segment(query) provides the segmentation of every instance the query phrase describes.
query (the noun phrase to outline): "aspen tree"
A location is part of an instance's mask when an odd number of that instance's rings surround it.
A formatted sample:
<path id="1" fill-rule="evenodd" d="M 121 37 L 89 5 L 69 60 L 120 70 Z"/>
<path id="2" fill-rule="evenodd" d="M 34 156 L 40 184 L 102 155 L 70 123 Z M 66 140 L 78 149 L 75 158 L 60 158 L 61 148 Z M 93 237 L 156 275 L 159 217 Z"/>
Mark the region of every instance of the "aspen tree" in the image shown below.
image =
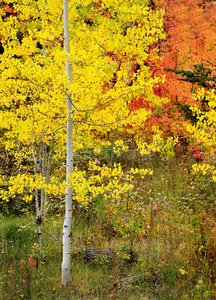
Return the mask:
<path id="1" fill-rule="evenodd" d="M 41 214 L 39 206 L 39 202 L 38 191 L 36 188 L 34 191 L 35 204 L 36 214 L 36 223 L 38 226 L 38 233 L 40 249 L 40 258 L 42 262 L 43 260 L 43 245 L 42 238 L 41 221 Z M 35 177 L 37 173 L 37 168 L 36 164 L 37 164 L 36 160 L 34 156 L 34 149 L 32 149 L 33 159 L 34 157 L 35 169 Z"/>
<path id="2" fill-rule="evenodd" d="M 67 138 L 66 147 L 67 151 L 66 174 L 66 183 L 65 208 L 65 215 L 63 229 L 63 250 L 62 273 L 62 285 L 67 286 L 70 281 L 70 273 L 71 251 L 71 247 L 70 243 L 71 233 L 72 208 L 72 188 L 70 182 L 69 176 L 68 175 L 72 174 L 73 168 L 73 128 L 72 109 L 73 111 L 72 104 L 72 95 L 68 90 L 67 101 Z M 69 36 L 68 13 L 68 0 L 64 0 L 64 6 L 63 10 L 64 16 L 64 35 L 65 51 L 66 57 L 70 52 L 70 40 Z M 69 83 L 72 83 L 71 61 L 67 57 L 66 66 L 66 75 L 67 73 Z"/>
<path id="3" fill-rule="evenodd" d="M 18 0 L 14 2 L 15 15 L 0 21 L 3 46 L 5 50 L 1 56 L 0 73 L 0 125 L 2 132 L 0 139 L 1 147 L 14 158 L 14 164 L 18 169 L 8 177 L 0 176 L 0 183 L 7 183 L 7 188 L 0 189 L 1 199 L 7 200 L 21 194 L 26 201 L 31 201 L 35 190 L 43 190 L 47 195 L 61 198 L 65 193 L 65 218 L 63 228 L 63 246 L 62 283 L 66 286 L 70 281 L 70 247 L 72 208 L 72 198 L 86 205 L 91 199 L 99 194 L 104 194 L 105 199 L 115 193 L 132 189 L 133 185 L 120 180 L 115 180 L 115 176 L 123 177 L 123 169 L 114 163 L 112 170 L 103 165 L 98 168 L 90 160 L 88 164 L 91 176 L 86 176 L 86 171 L 78 166 L 73 169 L 73 155 L 83 151 L 91 152 L 91 156 L 100 153 L 101 149 L 110 145 L 114 138 L 105 139 L 101 138 L 118 128 L 118 139 L 114 139 L 113 150 L 114 154 L 126 148 L 124 138 L 125 133 L 134 137 L 134 143 L 142 148 L 142 125 L 152 112 L 142 108 L 135 112 L 130 110 L 128 106 L 137 97 L 144 94 L 143 101 L 149 101 L 155 106 L 160 106 L 165 100 L 155 95 L 152 88 L 162 79 L 153 77 L 147 64 L 146 59 L 157 59 L 157 53 L 151 46 L 163 37 L 163 11 L 150 11 L 147 1 L 132 1 L 128 0 L 120 2 L 116 0 L 96 1 L 84 0 L 64 1 L 64 33 L 62 23 L 62 1 L 40 0 L 36 1 Z M 53 168 L 57 167 L 47 182 L 45 176 L 45 163 L 43 167 L 43 174 L 32 172 L 34 165 L 32 161 L 32 145 L 39 152 L 40 145 L 50 145 L 55 134 L 55 141 L 53 156 Z M 66 179 L 64 167 L 66 147 L 67 148 Z M 107 187 L 102 180 L 106 177 L 111 179 Z M 134 65 L 139 65 L 137 72 L 133 72 Z M 101 177 L 97 176 L 93 172 L 101 172 Z M 43 162 L 47 156 L 44 151 Z M 67 106 L 64 104 L 67 97 Z M 19 142 L 19 151 L 16 150 Z M 143 177 L 146 173 L 142 170 Z"/>

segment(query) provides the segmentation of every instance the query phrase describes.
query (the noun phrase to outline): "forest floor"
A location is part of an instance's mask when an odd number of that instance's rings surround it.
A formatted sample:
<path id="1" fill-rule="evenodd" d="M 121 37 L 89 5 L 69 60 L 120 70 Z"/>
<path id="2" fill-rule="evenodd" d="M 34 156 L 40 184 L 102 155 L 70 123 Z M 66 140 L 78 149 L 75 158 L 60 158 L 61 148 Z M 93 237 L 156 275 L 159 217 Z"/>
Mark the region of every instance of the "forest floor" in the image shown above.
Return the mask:
<path id="1" fill-rule="evenodd" d="M 181 160 L 174 158 L 169 163 L 156 158 L 150 162 L 155 175 L 138 184 L 137 192 L 140 188 L 140 193 L 124 197 L 127 201 L 127 208 L 122 216 L 117 204 L 115 212 L 107 207 L 102 197 L 87 208 L 76 205 L 74 209 L 74 214 L 72 228 L 72 236 L 71 285 L 66 288 L 61 286 L 61 269 L 62 249 L 61 238 L 63 219 L 63 213 L 60 209 L 44 218 L 42 226 L 43 232 L 43 252 L 44 262 L 40 261 L 37 230 L 34 213 L 26 212 L 18 216 L 9 216 L 1 215 L 0 224 L 0 299 L 129 299 L 216 299 L 215 271 L 216 261 L 216 212 L 214 188 L 209 177 L 194 176 L 191 172 L 191 161 L 187 158 Z"/>

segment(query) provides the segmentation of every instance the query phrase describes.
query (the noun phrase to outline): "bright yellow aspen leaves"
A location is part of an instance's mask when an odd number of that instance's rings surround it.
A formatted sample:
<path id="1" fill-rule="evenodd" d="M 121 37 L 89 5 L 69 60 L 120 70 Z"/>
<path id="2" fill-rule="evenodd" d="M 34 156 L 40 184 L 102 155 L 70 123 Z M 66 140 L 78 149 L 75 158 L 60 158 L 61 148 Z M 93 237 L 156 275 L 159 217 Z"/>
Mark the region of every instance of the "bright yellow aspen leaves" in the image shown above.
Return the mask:
<path id="1" fill-rule="evenodd" d="M 13 4 L 13 14 L 6 16 L 2 7 L 1 14 L 5 17 L 0 19 L 1 33 L 4 52 L 0 58 L 0 129 L 2 133 L 0 138 L 1 148 L 6 150 L 9 155 L 14 158 L 14 163 L 17 173 L 1 178 L 1 184 L 7 186 L 1 189 L 0 194 L 5 199 L 22 193 L 25 201 L 31 201 L 33 189 L 42 189 L 49 195 L 62 196 L 66 187 L 64 175 L 65 170 L 66 128 L 67 111 L 65 102 L 66 96 L 70 91 L 73 108 L 73 136 L 74 152 L 89 151 L 99 154 L 104 147 L 111 147 L 112 140 L 103 137 L 113 133 L 118 125 L 118 136 L 113 146 L 113 153 L 118 155 L 123 151 L 127 151 L 128 147 L 120 138 L 124 133 L 131 134 L 131 128 L 139 128 L 148 117 L 150 112 L 142 108 L 135 113 L 129 111 L 128 105 L 133 99 L 142 95 L 156 107 L 167 101 L 154 95 L 153 88 L 161 79 L 152 77 L 149 68 L 144 62 L 148 59 L 157 59 L 157 51 L 149 49 L 152 45 L 165 37 L 163 30 L 163 11 L 150 11 L 146 1 L 118 1 L 114 0 L 98 1 L 69 1 L 69 12 L 70 53 L 65 56 L 71 60 L 72 76 L 72 83 L 68 84 L 65 72 L 65 62 L 62 5 L 61 0 L 15 1 L 4 1 Z M 118 164 L 112 169 L 105 166 L 95 165 L 90 161 L 89 166 L 92 176 L 88 177 L 83 170 L 75 169 L 71 177 L 75 200 L 85 203 L 100 194 L 109 194 L 116 195 L 132 189 L 133 185 L 123 180 L 123 169 Z M 48 165 L 50 144 L 54 136 L 55 142 L 52 154 L 51 175 L 49 183 L 37 168 L 37 160 L 42 160 L 41 144 L 45 143 L 48 153 L 45 159 Z M 137 144 L 143 155 L 149 148 L 137 133 Z M 151 173 L 150 170 L 132 170 L 125 178 L 137 175 L 144 176 Z M 161 142 L 160 134 L 156 133 L 153 144 L 156 149 Z M 133 64 L 139 65 L 139 72 L 131 73 Z M 109 183 L 103 182 L 109 179 Z"/>
<path id="2" fill-rule="evenodd" d="M 201 145 L 205 150 L 206 155 L 205 159 L 201 163 L 193 165 L 193 169 L 195 173 L 200 173 L 204 175 L 210 174 L 214 182 L 216 182 L 215 158 L 216 148 L 216 113 L 215 109 L 216 105 L 216 99 L 215 90 L 207 91 L 201 88 L 195 97 L 195 98 L 199 100 L 205 99 L 208 103 L 208 107 L 206 110 L 202 110 L 197 106 L 191 107 L 194 114 L 196 114 L 198 120 L 196 125 L 187 125 L 187 129 L 193 137 L 197 143 Z"/>

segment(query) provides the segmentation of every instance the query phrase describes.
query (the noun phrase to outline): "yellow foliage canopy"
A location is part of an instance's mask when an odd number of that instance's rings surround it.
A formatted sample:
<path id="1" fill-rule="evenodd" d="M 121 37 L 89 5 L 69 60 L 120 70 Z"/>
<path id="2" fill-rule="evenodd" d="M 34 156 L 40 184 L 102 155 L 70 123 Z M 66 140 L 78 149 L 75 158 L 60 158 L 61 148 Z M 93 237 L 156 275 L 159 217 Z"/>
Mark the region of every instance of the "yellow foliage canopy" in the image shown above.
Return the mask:
<path id="1" fill-rule="evenodd" d="M 48 194 L 61 194 L 66 185 L 60 183 L 64 175 L 59 171 L 54 180 L 47 184 L 42 177 L 30 174 L 27 167 L 25 168 L 24 161 L 32 161 L 35 149 L 38 155 L 41 141 L 48 146 L 55 134 L 55 147 L 53 157 L 53 166 L 61 164 L 65 156 L 65 127 L 67 115 L 65 99 L 68 91 L 71 95 L 74 130 L 73 135 L 74 151 L 93 149 L 98 149 L 102 146 L 111 144 L 109 140 L 105 141 L 100 137 L 109 132 L 113 132 L 117 125 L 119 133 L 125 131 L 129 125 L 138 126 L 147 118 L 149 113 L 143 109 L 135 113 L 129 113 L 128 104 L 136 97 L 145 94 L 147 101 L 151 101 L 155 105 L 161 105 L 164 100 L 153 94 L 153 87 L 160 79 L 151 77 L 150 68 L 144 64 L 147 58 L 155 59 L 157 55 L 155 50 L 150 51 L 150 46 L 165 37 L 163 31 L 163 11 L 151 11 L 145 1 L 118 1 L 114 0 L 98 1 L 69 1 L 69 9 L 70 53 L 65 57 L 63 46 L 64 42 L 62 20 L 62 2 L 48 0 L 28 1 L 15 0 L 13 4 L 14 13 L 9 16 L 0 19 L 2 42 L 5 52 L 1 55 L 0 74 L 0 126 L 2 133 L 0 140 L 1 147 L 7 150 L 15 159 L 17 167 L 21 173 L 9 179 L 8 196 L 17 193 L 24 193 L 27 187 L 29 193 L 34 189 L 45 189 Z M 73 179 L 77 196 L 85 194 L 85 189 L 89 189 L 90 183 L 82 178 L 82 182 L 86 182 L 86 187 L 80 186 L 79 172 L 77 169 Z M 70 59 L 72 66 L 72 83 L 68 84 L 65 72 L 65 64 L 66 58 Z M 114 150 L 118 154 L 120 150 L 127 149 L 120 140 L 115 146 Z M 140 68 L 138 73 L 131 75 L 132 64 L 138 64 Z M 5 12 L 1 7 L 2 16 Z M 129 77 L 132 84 L 128 85 Z M 19 189 L 16 182 L 20 184 Z M 2 195 L 6 193 L 3 189 Z M 104 88 L 108 84 L 109 88 Z"/>

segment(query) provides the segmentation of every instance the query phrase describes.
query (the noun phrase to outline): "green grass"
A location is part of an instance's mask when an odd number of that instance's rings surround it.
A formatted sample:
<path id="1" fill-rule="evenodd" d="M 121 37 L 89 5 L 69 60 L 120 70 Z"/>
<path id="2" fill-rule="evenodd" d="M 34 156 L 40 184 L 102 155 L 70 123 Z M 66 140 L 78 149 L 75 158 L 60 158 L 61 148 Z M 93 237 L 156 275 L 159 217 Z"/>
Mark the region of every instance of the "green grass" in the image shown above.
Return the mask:
<path id="1" fill-rule="evenodd" d="M 35 216 L 21 217 L 2 217 L 0 223 L 0 299 L 139 299 L 216 299 L 215 273 L 216 261 L 216 215 L 214 194 L 209 183 L 209 178 L 192 178 L 190 171 L 191 160 L 178 160 L 173 158 L 171 162 L 163 162 L 157 158 L 157 163 L 151 161 L 154 172 L 154 176 L 143 181 L 137 180 L 137 186 L 140 190 L 139 194 L 124 195 L 123 201 L 128 201 L 128 205 L 133 204 L 124 214 L 116 207 L 115 218 L 109 205 L 104 201 L 103 197 L 97 199 L 91 207 L 75 209 L 72 225 L 72 250 L 71 273 L 72 281 L 70 287 L 64 288 L 61 284 L 61 258 L 62 254 L 61 235 L 63 220 L 62 214 L 52 215 L 43 223 L 43 252 L 46 262 L 40 264 L 39 257 L 39 249 L 37 235 L 37 227 L 33 224 Z M 38 262 L 36 266 L 32 265 L 28 260 L 31 255 L 33 260 Z M 117 227 L 114 223 L 117 217 L 122 218 Z M 132 219 L 131 228 L 124 225 Z"/>

